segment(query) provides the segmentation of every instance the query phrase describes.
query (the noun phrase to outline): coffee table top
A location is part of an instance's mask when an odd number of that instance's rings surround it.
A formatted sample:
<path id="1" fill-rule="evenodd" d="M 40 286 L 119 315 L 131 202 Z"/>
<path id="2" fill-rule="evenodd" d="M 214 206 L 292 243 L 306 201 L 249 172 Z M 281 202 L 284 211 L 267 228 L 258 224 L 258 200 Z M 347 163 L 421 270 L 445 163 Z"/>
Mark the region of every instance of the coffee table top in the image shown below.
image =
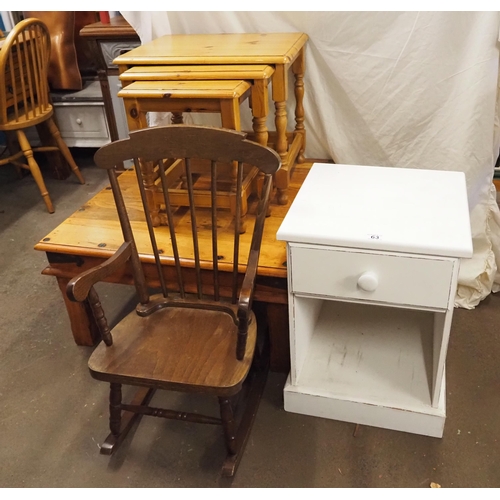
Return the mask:
<path id="1" fill-rule="evenodd" d="M 112 256 L 124 241 L 111 189 L 107 187 L 92 198 L 35 245 L 35 250 L 57 254 L 106 259 Z M 272 203 L 270 217 L 266 218 L 258 270 L 259 276 L 287 279 L 286 257 L 286 243 L 276 240 L 276 232 L 290 206 Z M 140 200 L 140 196 L 134 171 L 127 171 L 118 177 L 127 206 L 135 207 L 129 213 L 139 254 L 143 262 L 154 263 L 150 241 Z M 249 203 L 248 227 L 246 233 L 242 235 L 240 241 L 241 263 L 247 258 L 251 240 L 255 209 L 258 201 L 254 200 Z M 290 186 L 290 199 L 292 200 L 310 169 L 311 163 L 296 165 Z M 232 238 L 221 238 L 219 251 L 224 257 L 219 263 L 221 271 L 227 261 L 231 263 L 233 253 Z M 159 248 L 167 249 L 170 244 L 169 230 L 165 225 L 155 229 Z M 232 236 L 232 217 L 229 210 L 221 210 L 220 232 L 229 231 Z M 185 235 L 179 235 L 178 245 L 186 244 L 186 248 L 192 248 L 192 238 L 187 225 Z M 201 241 L 211 241 L 211 232 L 210 223 L 200 229 L 199 237 Z M 212 246 L 208 244 L 200 247 L 202 261 L 211 258 Z M 173 266 L 168 250 L 160 259 Z"/>
<path id="2" fill-rule="evenodd" d="M 303 33 L 297 32 L 295 33 L 246 33 L 165 35 L 132 50 L 116 58 L 112 63 L 117 65 L 174 64 L 287 64 L 293 62 L 309 37 Z"/>
<path id="3" fill-rule="evenodd" d="M 277 239 L 291 242 L 330 245 L 352 248 L 402 252 L 453 257 L 472 257 L 472 244 L 465 176 L 463 172 L 370 166 L 338 165 L 315 163 L 299 191 L 277 233 Z"/>

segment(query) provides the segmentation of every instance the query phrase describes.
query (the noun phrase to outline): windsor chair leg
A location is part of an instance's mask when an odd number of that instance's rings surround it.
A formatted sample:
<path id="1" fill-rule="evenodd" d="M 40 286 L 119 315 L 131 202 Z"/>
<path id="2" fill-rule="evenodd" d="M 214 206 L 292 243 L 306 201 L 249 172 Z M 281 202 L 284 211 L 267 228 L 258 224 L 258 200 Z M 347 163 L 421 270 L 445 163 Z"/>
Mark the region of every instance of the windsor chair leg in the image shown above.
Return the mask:
<path id="1" fill-rule="evenodd" d="M 39 166 L 34 157 L 32 149 L 23 130 L 17 130 L 17 139 L 27 161 L 31 173 L 39 189 L 49 213 L 54 213 L 55 210 L 44 182 Z"/>
<path id="2" fill-rule="evenodd" d="M 51 117 L 47 121 L 48 128 L 58 147 L 62 155 L 65 159 L 69 165 L 71 169 L 80 182 L 81 184 L 85 184 L 84 179 L 69 150 L 66 144 L 62 138 L 59 130 Z"/>
<path id="3" fill-rule="evenodd" d="M 15 132 L 9 131 L 4 131 L 6 138 L 7 144 L 7 148 L 9 155 L 13 155 L 20 151 L 19 145 L 17 139 L 16 141 L 16 136 Z M 26 169 L 21 168 L 19 165 L 15 165 L 15 166 L 19 179 L 22 179 Z"/>
<path id="4" fill-rule="evenodd" d="M 49 151 L 45 152 L 45 156 L 50 167 L 51 173 L 53 178 L 59 180 L 65 180 L 71 175 L 71 171 L 69 165 L 59 151 L 57 144 L 50 132 L 48 127 L 47 120 L 35 126 L 42 145 L 55 148 L 54 151 Z"/>

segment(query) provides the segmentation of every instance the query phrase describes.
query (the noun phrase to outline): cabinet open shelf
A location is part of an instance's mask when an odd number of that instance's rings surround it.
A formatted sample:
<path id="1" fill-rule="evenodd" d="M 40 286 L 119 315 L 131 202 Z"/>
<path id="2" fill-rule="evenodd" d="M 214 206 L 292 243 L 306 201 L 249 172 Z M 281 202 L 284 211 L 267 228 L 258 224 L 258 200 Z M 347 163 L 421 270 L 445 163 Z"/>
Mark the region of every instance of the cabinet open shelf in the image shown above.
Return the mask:
<path id="1" fill-rule="evenodd" d="M 313 407 L 318 410 L 313 415 L 360 423 L 364 423 L 412 432 L 413 426 L 422 419 L 434 421 L 429 435 L 441 435 L 445 414 L 444 379 L 437 385 L 441 393 L 436 407 L 432 406 L 434 351 L 434 315 L 443 313 L 335 301 L 318 298 L 294 296 L 296 328 L 300 328 L 301 336 L 291 348 L 297 362 L 291 375 L 294 381 L 293 385 L 288 381 L 285 391 L 285 409 L 296 412 L 310 414 Z M 421 425 L 417 424 L 415 431 L 421 432 Z M 314 400 L 314 405 L 307 404 L 309 399 Z M 415 418 L 408 418 L 411 412 Z"/>
<path id="2" fill-rule="evenodd" d="M 396 406 L 413 411 L 426 410 L 431 406 L 433 346 L 433 313 L 415 310 L 296 297 L 296 307 L 300 307 L 311 301 L 320 301 L 320 310 L 298 379 L 299 385 L 314 387 L 318 390 L 344 399 L 361 400 L 370 404 L 383 404 L 389 406 Z M 351 318 L 358 318 L 355 323 Z"/>

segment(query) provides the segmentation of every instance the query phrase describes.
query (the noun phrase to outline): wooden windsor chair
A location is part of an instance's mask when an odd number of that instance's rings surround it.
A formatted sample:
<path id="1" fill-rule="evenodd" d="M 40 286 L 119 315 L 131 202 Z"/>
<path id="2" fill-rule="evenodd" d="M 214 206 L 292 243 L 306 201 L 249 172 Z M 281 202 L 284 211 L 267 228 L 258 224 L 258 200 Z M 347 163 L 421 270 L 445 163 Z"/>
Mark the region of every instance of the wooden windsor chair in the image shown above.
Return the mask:
<path id="1" fill-rule="evenodd" d="M 280 156 L 271 149 L 246 140 L 244 133 L 216 128 L 182 125 L 171 125 L 130 132 L 130 138 L 103 146 L 95 155 L 95 162 L 99 167 L 107 169 L 125 241 L 112 257 L 102 265 L 83 273 L 69 282 L 67 292 L 70 299 L 76 301 L 89 300 L 103 339 L 89 359 L 90 374 L 96 379 L 110 383 L 110 434 L 101 448 L 102 454 L 111 454 L 123 440 L 135 419 L 143 414 L 201 423 L 222 425 L 228 455 L 223 467 L 223 475 L 232 476 L 235 472 L 253 423 L 267 375 L 266 354 L 257 347 L 257 322 L 251 306 L 265 218 L 269 203 L 273 175 L 280 166 Z M 237 162 L 237 192 L 242 190 L 243 164 L 254 165 L 264 176 L 264 186 L 255 217 L 248 223 L 254 227 L 244 235 L 240 234 L 237 216 L 235 226 L 225 215 L 226 225 L 218 219 L 225 210 L 218 210 L 216 191 L 220 163 Z M 110 331 L 93 285 L 126 264 L 132 272 L 140 304 Z M 157 389 L 214 395 L 219 399 L 221 418 L 148 406 L 153 393 Z M 157 163 L 169 225 L 154 227 L 147 203 L 147 194 L 142 181 L 140 165 L 144 162 Z M 184 206 L 174 209 L 167 184 L 164 158 L 183 158 L 190 202 L 187 216 Z M 150 295 L 131 227 L 143 234 L 148 232 L 162 293 Z M 129 159 L 133 160 L 143 207 L 126 207 L 114 166 Z M 212 199 L 211 207 L 200 208 L 196 203 L 191 163 L 201 159 L 209 159 Z M 130 405 L 122 403 L 122 384 L 142 387 Z M 171 247 L 158 249 L 155 235 L 161 231 L 170 235 Z M 221 240 L 227 241 L 230 236 L 232 240 L 232 257 L 220 255 Z M 186 229 L 178 230 L 180 226 L 189 226 L 192 233 L 186 237 Z M 241 212 L 241 197 L 237 197 L 237 213 Z M 192 289 L 183 281 L 191 273 L 196 279 L 187 279 Z"/>
<path id="2" fill-rule="evenodd" d="M 60 151 L 60 152 L 82 185 L 84 180 L 52 117 L 54 112 L 50 99 L 47 74 L 50 54 L 50 36 L 44 23 L 31 17 L 22 21 L 16 25 L 6 38 L 0 49 L 0 131 L 6 132 L 9 149 L 9 156 L 0 159 L 0 166 L 11 163 L 20 168 L 29 169 L 41 193 L 49 213 L 54 213 L 54 208 L 45 184 L 38 164 L 34 157 L 34 152 L 45 152 Z M 42 124 L 46 125 L 49 133 L 55 145 L 31 146 L 24 130 L 35 125 L 39 128 Z M 26 158 L 27 164 L 18 160 L 22 157 Z M 13 137 L 14 132 L 18 143 L 18 147 Z"/>

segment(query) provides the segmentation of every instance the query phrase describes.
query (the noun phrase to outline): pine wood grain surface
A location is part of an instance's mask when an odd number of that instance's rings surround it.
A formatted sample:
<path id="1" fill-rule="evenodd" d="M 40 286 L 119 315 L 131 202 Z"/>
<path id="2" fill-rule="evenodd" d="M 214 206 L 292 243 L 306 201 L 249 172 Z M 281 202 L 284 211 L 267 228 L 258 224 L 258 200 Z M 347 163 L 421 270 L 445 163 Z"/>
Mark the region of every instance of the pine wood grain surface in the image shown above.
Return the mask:
<path id="1" fill-rule="evenodd" d="M 110 22 L 106 23 L 98 22 L 90 24 L 82 28 L 79 33 L 81 37 L 100 38 L 104 39 L 108 38 L 112 39 L 121 37 L 132 38 L 139 40 L 139 37 L 136 32 L 128 22 L 121 16 L 110 17 Z"/>
<path id="2" fill-rule="evenodd" d="M 161 64 L 288 64 L 293 61 L 308 39 L 307 34 L 297 32 L 295 33 L 276 33 L 206 34 L 166 35 L 158 38 L 116 58 L 113 63 L 119 65 Z"/>
<path id="3" fill-rule="evenodd" d="M 124 242 L 111 190 L 107 187 L 89 201 L 39 242 L 34 249 L 41 251 L 92 257 L 109 258 Z M 286 278 L 286 243 L 276 240 L 276 233 L 290 205 L 279 205 L 274 201 L 271 206 L 271 214 L 266 220 L 258 270 L 258 275 L 280 278 Z M 119 177 L 126 203 L 131 209 L 129 213 L 140 257 L 143 262 L 153 262 L 152 252 L 134 172 L 128 170 Z M 228 234 L 228 241 L 232 233 L 232 218 L 229 210 L 224 210 L 225 216 L 221 218 L 219 231 L 222 237 L 219 244 L 220 264 L 221 271 L 232 262 L 233 247 L 224 238 L 224 234 Z M 197 215 L 201 228 L 199 234 L 201 261 L 210 261 L 212 249 L 210 244 L 211 232 L 209 209 L 198 209 Z M 191 239 L 189 235 L 190 220 L 188 210 L 180 207 L 176 212 L 175 218 L 178 225 L 186 228 L 185 234 L 181 232 L 178 241 L 180 254 L 189 257 L 193 254 Z M 154 228 L 159 247 L 162 251 L 162 265 L 174 265 L 172 256 L 168 227 L 162 226 Z M 246 263 L 255 216 L 256 203 L 254 199 L 249 205 L 248 226 L 247 232 L 241 236 L 240 249 L 240 261 Z M 309 162 L 296 166 L 292 176 L 290 188 L 290 203 L 291 203 L 313 163 Z M 183 264 L 187 267 L 193 267 L 187 259 Z M 241 271 L 245 268 L 243 263 Z"/>
<path id="4" fill-rule="evenodd" d="M 251 88 L 249 83 L 245 81 L 227 80 L 197 80 L 191 81 L 137 81 L 128 85 L 118 93 L 118 97 L 127 98 L 155 98 L 159 99 L 172 98 L 207 98 L 228 99 L 240 97 Z"/>
<path id="5" fill-rule="evenodd" d="M 158 66 L 135 66 L 123 72 L 120 76 L 120 80 L 124 82 L 145 80 L 150 81 L 161 80 L 159 81 L 172 80 L 228 80 L 263 79 L 271 78 L 274 71 L 273 67 L 266 65 L 252 65 L 247 64 L 243 65 L 180 65 Z"/>

